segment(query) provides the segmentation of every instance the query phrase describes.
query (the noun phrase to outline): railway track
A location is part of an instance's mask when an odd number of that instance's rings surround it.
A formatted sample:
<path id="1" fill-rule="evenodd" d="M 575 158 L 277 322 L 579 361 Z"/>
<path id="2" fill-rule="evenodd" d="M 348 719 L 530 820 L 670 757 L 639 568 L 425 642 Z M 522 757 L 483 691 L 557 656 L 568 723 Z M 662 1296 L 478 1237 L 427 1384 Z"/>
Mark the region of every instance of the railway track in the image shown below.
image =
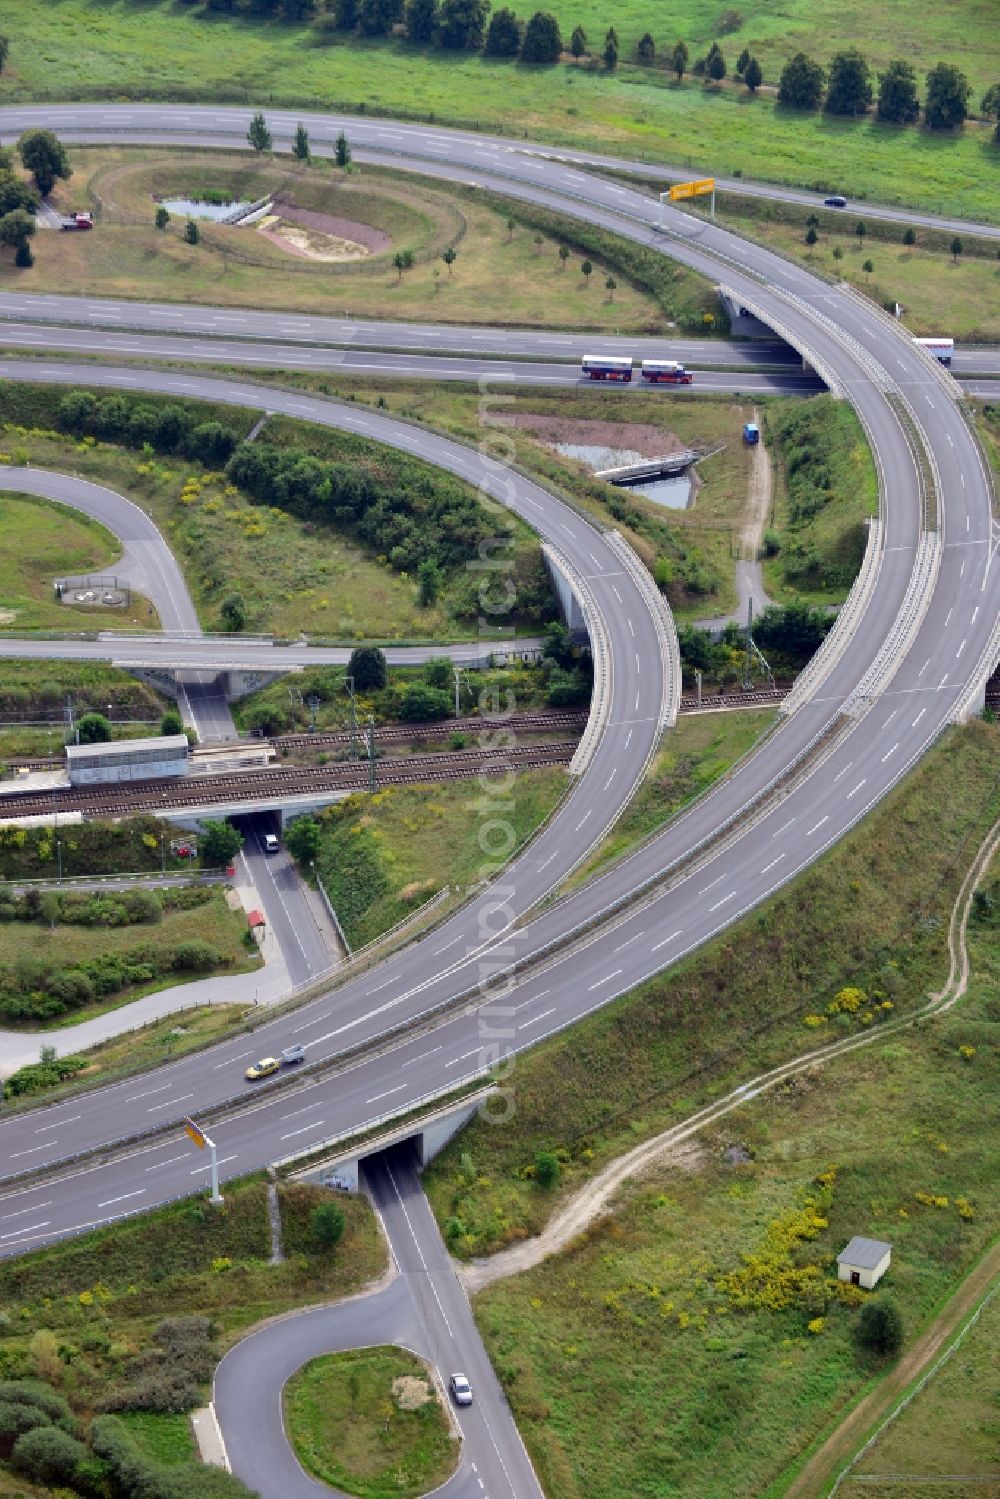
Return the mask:
<path id="1" fill-rule="evenodd" d="M 54 789 L 47 792 L 14 792 L 0 799 L 0 813 L 5 819 L 73 812 L 89 818 L 110 818 L 144 812 L 167 812 L 188 807 L 301 797 L 332 790 L 367 790 L 370 781 L 367 761 L 351 761 L 320 767 L 272 768 L 226 775 Z M 524 769 L 566 764 L 573 757 L 576 739 L 542 745 L 516 746 L 501 752 L 475 749 L 417 757 L 381 759 L 375 761 L 377 787 L 450 781 L 514 767 Z"/>
<path id="2" fill-rule="evenodd" d="M 531 734 L 566 732 L 582 733 L 588 717 L 587 709 L 576 711 L 516 714 L 506 718 L 470 717 L 425 724 L 399 725 L 380 727 L 375 730 L 375 745 L 433 739 L 449 738 L 455 735 L 505 732 Z M 271 741 L 277 750 L 304 748 L 350 747 L 352 736 L 348 729 L 328 732 L 297 733 L 275 736 Z M 354 739 L 361 744 L 364 731 L 359 727 Z"/>

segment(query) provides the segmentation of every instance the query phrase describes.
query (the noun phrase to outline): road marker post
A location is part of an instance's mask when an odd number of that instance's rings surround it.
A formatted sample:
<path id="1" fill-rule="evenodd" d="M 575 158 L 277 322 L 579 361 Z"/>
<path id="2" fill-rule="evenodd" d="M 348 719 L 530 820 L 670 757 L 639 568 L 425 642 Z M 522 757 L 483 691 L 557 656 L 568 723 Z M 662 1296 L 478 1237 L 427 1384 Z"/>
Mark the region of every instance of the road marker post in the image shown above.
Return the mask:
<path id="1" fill-rule="evenodd" d="M 210 1156 L 211 1186 L 210 1201 L 213 1205 L 221 1205 L 224 1200 L 219 1192 L 217 1150 L 215 1142 L 209 1138 L 193 1120 L 185 1117 L 184 1124 L 185 1132 L 200 1149 L 210 1148 Z"/>

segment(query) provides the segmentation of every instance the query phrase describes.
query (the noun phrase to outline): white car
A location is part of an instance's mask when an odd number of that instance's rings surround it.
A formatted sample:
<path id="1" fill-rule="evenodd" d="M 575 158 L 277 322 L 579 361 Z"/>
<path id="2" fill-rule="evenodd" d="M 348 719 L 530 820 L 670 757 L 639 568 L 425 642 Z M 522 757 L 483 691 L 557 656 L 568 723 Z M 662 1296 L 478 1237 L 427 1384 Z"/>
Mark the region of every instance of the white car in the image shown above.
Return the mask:
<path id="1" fill-rule="evenodd" d="M 280 846 L 278 837 L 272 833 L 264 834 L 263 843 L 264 851 L 268 853 L 278 852 Z"/>
<path id="2" fill-rule="evenodd" d="M 471 1386 L 466 1376 L 461 1373 L 455 1373 L 450 1377 L 449 1388 L 451 1395 L 456 1405 L 467 1406 L 473 1404 L 473 1395 Z"/>

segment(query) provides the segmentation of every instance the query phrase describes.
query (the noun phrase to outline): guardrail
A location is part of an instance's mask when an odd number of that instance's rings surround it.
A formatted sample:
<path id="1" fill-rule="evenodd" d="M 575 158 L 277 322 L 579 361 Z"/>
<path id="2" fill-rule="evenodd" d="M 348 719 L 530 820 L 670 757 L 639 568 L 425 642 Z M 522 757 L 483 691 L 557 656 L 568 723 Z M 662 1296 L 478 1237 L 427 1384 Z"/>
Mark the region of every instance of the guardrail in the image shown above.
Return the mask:
<path id="1" fill-rule="evenodd" d="M 868 519 L 868 538 L 861 567 L 846 601 L 840 610 L 833 626 L 808 664 L 796 679 L 790 691 L 781 704 L 780 713 L 789 716 L 811 699 L 838 663 L 849 644 L 869 603 L 876 584 L 884 546 L 884 530 L 881 519 L 873 517 Z"/>
<path id="2" fill-rule="evenodd" d="M 609 640 L 604 619 L 597 607 L 588 583 L 573 565 L 549 543 L 544 542 L 541 550 L 552 567 L 566 579 L 580 606 L 590 642 L 593 665 L 593 687 L 588 721 L 568 768 L 570 776 L 581 776 L 589 765 L 607 725 L 613 686 L 613 667 Z"/>
<path id="3" fill-rule="evenodd" d="M 624 537 L 617 531 L 611 531 L 605 538 L 620 558 L 642 594 L 659 627 L 660 648 L 664 687 L 660 718 L 661 726 L 672 727 L 676 722 L 680 704 L 682 677 L 679 644 L 675 621 L 667 603 L 648 571 Z"/>
<path id="4" fill-rule="evenodd" d="M 803 359 L 808 362 L 823 381 L 831 395 L 838 399 L 844 397 L 840 385 L 828 364 L 822 359 L 797 336 L 793 334 L 786 324 L 776 319 L 770 311 L 765 312 L 761 304 L 732 289 L 721 282 L 717 287 L 719 294 L 728 297 L 747 310 L 760 321 L 775 330 L 790 347 L 798 350 Z M 814 309 L 808 308 L 810 315 L 826 321 L 821 314 L 815 314 Z M 789 296 L 785 299 L 797 304 L 799 299 Z"/>
<path id="5" fill-rule="evenodd" d="M 923 621 L 940 567 L 942 556 L 942 546 L 937 532 L 927 530 L 918 543 L 917 553 L 902 604 L 885 639 L 872 662 L 843 705 L 843 713 L 857 719 L 886 688 L 901 664 Z"/>

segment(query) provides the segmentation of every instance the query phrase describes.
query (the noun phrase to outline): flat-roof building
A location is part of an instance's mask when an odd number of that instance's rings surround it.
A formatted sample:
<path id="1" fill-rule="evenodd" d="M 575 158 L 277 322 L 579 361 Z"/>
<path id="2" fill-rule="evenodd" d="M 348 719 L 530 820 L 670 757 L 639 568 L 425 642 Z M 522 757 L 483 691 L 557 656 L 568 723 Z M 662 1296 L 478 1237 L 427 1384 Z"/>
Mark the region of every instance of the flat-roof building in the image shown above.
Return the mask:
<path id="1" fill-rule="evenodd" d="M 70 785 L 128 782 L 153 778 L 183 776 L 187 773 L 189 749 L 187 737 L 182 734 L 127 740 L 120 740 L 67 746 L 65 751 Z"/>
<path id="2" fill-rule="evenodd" d="M 889 1268 L 891 1255 L 891 1244 L 861 1236 L 854 1236 L 837 1258 L 838 1279 L 872 1290 Z"/>

